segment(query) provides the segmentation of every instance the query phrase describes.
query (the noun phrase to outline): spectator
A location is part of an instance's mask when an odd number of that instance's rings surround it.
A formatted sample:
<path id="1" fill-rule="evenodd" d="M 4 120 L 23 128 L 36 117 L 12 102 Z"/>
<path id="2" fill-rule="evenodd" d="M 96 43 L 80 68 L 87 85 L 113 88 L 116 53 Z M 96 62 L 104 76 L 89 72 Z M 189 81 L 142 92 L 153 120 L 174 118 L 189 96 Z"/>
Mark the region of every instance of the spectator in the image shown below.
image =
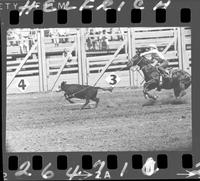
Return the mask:
<path id="1" fill-rule="evenodd" d="M 54 29 L 52 33 L 53 42 L 56 48 L 57 47 L 59 46 L 59 33 L 57 29 Z"/>
<path id="2" fill-rule="evenodd" d="M 102 35 L 101 41 L 102 43 L 102 50 L 107 50 L 109 46 L 109 43 L 107 35 L 106 30 L 103 30 Z"/>
<path id="3" fill-rule="evenodd" d="M 31 30 L 30 33 L 29 38 L 30 46 L 28 47 L 32 47 L 32 45 L 34 45 L 36 43 L 37 39 L 37 35 L 35 30 Z"/>
<path id="4" fill-rule="evenodd" d="M 27 53 L 29 50 L 28 39 L 22 36 L 24 35 L 20 34 L 19 35 L 19 39 L 20 53 L 23 54 Z"/>
<path id="5" fill-rule="evenodd" d="M 70 51 L 71 50 L 65 49 L 64 48 L 63 57 L 68 60 L 66 61 L 70 63 L 72 60 L 72 55 Z"/>
<path id="6" fill-rule="evenodd" d="M 95 36 L 94 29 L 90 29 L 89 31 L 89 35 L 86 41 L 88 49 L 90 50 L 94 49 L 92 50 L 95 50 L 95 39 L 94 34 Z"/>

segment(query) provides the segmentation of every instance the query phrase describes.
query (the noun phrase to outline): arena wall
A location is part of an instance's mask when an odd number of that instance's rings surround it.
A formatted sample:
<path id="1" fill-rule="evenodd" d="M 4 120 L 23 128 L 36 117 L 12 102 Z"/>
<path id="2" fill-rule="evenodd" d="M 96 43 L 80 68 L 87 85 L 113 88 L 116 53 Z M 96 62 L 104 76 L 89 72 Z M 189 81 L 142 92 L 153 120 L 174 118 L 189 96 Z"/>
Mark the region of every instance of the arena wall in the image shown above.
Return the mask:
<path id="1" fill-rule="evenodd" d="M 164 53 L 169 62 L 171 67 L 183 69 L 191 73 L 191 28 L 180 28 L 167 27 L 163 28 L 123 28 L 123 32 L 120 34 L 108 34 L 109 47 L 105 50 L 88 50 L 86 43 L 88 38 L 95 38 L 95 35 L 88 35 L 85 28 L 77 30 L 72 34 L 60 37 L 58 38 L 61 40 L 67 39 L 68 43 L 62 43 L 57 46 L 52 46 L 52 38 L 45 36 L 45 30 L 37 30 L 37 34 L 34 42 L 31 40 L 27 40 L 27 52 L 20 52 L 19 46 L 15 46 L 13 42 L 7 41 L 7 94 L 16 93 L 43 92 L 50 91 L 55 91 L 60 83 L 63 81 L 70 83 L 95 85 L 105 87 L 111 86 L 105 81 L 110 73 L 115 72 L 120 77 L 120 81 L 115 87 L 141 87 L 143 83 L 142 73 L 139 73 L 133 69 L 129 70 L 125 69 L 122 72 L 121 69 L 125 67 L 128 60 L 138 52 L 143 52 L 148 50 L 148 45 L 152 43 L 156 44 L 159 50 Z M 69 60 L 63 53 L 65 49 L 69 49 L 72 54 L 72 59 Z M 117 36 L 120 40 L 115 40 Z M 101 45 L 96 44 L 97 47 Z M 104 68 L 108 65 L 107 69 Z"/>

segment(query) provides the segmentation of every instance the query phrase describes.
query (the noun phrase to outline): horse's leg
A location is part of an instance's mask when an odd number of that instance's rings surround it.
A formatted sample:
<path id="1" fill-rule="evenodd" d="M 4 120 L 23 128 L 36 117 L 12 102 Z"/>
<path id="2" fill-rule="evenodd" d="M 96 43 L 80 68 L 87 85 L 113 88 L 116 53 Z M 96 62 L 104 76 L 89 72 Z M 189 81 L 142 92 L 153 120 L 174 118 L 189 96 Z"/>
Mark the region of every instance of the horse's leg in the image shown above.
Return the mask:
<path id="1" fill-rule="evenodd" d="M 184 96 L 186 95 L 185 86 L 186 85 L 182 82 L 179 83 L 180 88 L 180 92 L 178 97 L 179 99 Z"/>
<path id="2" fill-rule="evenodd" d="M 148 84 L 146 83 L 144 84 L 143 93 L 146 100 L 148 97 L 148 91 L 147 87 L 148 89 Z"/>
<path id="3" fill-rule="evenodd" d="M 175 87 L 174 90 L 174 94 L 177 99 L 180 93 L 180 88 L 179 87 Z"/>
<path id="4" fill-rule="evenodd" d="M 155 88 L 157 84 L 156 80 L 153 79 L 144 84 L 144 89 L 143 90 L 144 96 L 147 100 L 147 96 L 152 99 L 155 100 L 157 100 L 157 96 L 152 95 L 148 92 L 151 90 Z"/>

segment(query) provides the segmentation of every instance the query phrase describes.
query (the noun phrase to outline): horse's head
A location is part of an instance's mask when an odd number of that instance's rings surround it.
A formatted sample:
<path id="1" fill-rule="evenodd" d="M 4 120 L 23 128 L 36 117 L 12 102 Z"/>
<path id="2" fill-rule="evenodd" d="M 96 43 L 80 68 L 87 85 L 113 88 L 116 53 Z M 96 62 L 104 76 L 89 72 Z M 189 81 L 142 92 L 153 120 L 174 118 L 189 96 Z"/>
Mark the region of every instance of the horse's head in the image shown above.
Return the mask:
<path id="1" fill-rule="evenodd" d="M 128 69 L 129 68 L 133 66 L 137 66 L 140 62 L 142 57 L 138 54 L 137 54 L 129 60 L 127 64 Z"/>

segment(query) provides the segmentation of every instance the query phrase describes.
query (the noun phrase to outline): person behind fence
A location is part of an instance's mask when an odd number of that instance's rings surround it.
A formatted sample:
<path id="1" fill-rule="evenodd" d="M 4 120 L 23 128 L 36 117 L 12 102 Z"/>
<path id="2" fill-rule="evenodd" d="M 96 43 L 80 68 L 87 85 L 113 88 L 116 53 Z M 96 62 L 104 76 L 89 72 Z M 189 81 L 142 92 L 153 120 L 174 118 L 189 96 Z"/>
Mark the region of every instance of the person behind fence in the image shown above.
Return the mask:
<path id="1" fill-rule="evenodd" d="M 27 37 L 25 37 L 21 34 L 19 34 L 19 39 L 20 53 L 23 54 L 27 53 L 29 50 L 29 45 L 28 41 L 29 41 Z"/>
<path id="2" fill-rule="evenodd" d="M 107 50 L 109 46 L 109 43 L 106 30 L 103 30 L 102 33 L 101 41 L 102 43 L 102 50 Z"/>
<path id="3" fill-rule="evenodd" d="M 144 56 L 151 55 L 151 59 L 153 62 L 153 64 L 152 65 L 157 67 L 159 71 L 164 78 L 168 78 L 169 76 L 168 71 L 167 73 L 166 69 L 169 65 L 168 61 L 166 59 L 162 53 L 158 51 L 158 49 L 156 45 L 152 44 L 149 45 L 150 49 L 148 52 L 145 52 L 139 55 Z M 157 89 L 159 91 L 161 90 L 162 84 L 162 78 L 161 76 L 161 80 Z"/>
<path id="4" fill-rule="evenodd" d="M 64 49 L 63 56 L 66 60 L 67 58 L 67 62 L 70 63 L 72 60 L 72 52 L 71 54 L 70 50 L 66 49 Z"/>
<path id="5" fill-rule="evenodd" d="M 94 28 L 90 29 L 90 42 L 93 50 L 96 50 L 96 43 L 97 41 L 95 35 L 94 29 L 92 29 Z"/>
<path id="6" fill-rule="evenodd" d="M 57 47 L 59 46 L 59 33 L 57 29 L 53 29 L 51 32 L 51 35 L 53 39 L 53 42 L 56 48 Z"/>

